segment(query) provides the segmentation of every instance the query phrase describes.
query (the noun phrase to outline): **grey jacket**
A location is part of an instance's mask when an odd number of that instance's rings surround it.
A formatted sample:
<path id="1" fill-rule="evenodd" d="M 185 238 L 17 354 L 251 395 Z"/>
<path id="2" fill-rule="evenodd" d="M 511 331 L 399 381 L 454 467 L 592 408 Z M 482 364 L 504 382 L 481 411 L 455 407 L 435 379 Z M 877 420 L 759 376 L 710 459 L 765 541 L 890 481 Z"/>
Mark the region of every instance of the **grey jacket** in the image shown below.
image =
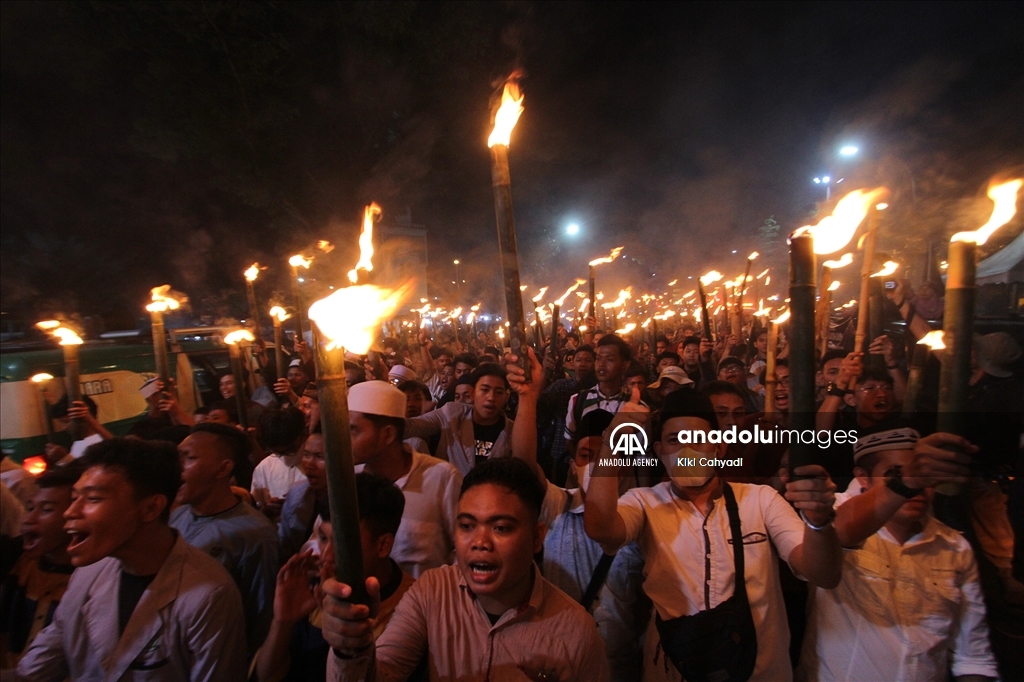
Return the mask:
<path id="1" fill-rule="evenodd" d="M 464 476 L 476 465 L 476 442 L 473 423 L 473 405 L 458 403 L 448 403 L 440 408 L 411 419 L 406 419 L 405 438 L 417 437 L 429 441 L 433 436 L 441 435 L 434 456 L 449 462 Z M 505 457 L 511 455 L 511 436 L 513 421 L 505 416 L 505 427 L 491 449 L 489 457 Z"/>

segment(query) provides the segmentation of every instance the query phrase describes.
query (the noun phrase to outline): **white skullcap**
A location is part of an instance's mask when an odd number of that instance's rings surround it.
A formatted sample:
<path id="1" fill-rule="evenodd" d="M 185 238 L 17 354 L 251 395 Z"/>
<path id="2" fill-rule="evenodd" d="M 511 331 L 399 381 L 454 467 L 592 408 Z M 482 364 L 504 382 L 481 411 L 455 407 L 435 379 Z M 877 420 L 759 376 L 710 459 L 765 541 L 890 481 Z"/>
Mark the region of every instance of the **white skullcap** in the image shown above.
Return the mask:
<path id="1" fill-rule="evenodd" d="M 885 430 L 859 437 L 853 446 L 855 463 L 862 457 L 871 453 L 884 451 L 913 449 L 920 438 L 919 432 L 909 427 Z"/>
<path id="2" fill-rule="evenodd" d="M 417 381 L 418 377 L 414 370 L 404 365 L 397 364 L 389 370 L 389 379 L 403 381 Z"/>
<path id="3" fill-rule="evenodd" d="M 405 418 L 407 400 L 406 395 L 388 382 L 374 380 L 354 385 L 348 389 L 348 405 L 349 411 L 394 418 Z"/>

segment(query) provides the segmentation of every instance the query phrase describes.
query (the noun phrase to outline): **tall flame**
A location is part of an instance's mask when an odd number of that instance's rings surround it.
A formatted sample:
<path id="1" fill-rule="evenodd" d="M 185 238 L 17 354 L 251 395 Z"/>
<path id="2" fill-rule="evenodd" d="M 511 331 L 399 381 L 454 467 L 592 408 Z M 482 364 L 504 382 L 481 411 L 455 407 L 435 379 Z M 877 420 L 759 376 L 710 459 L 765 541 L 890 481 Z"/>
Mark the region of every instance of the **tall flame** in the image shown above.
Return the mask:
<path id="1" fill-rule="evenodd" d="M 777 325 L 781 324 L 785 322 L 789 319 L 790 315 L 790 311 L 788 308 L 785 312 L 780 315 L 775 319 L 771 322 Z"/>
<path id="2" fill-rule="evenodd" d="M 539 303 L 543 298 L 548 288 L 549 287 L 545 286 L 540 288 L 539 292 L 536 296 L 532 298 L 532 302 Z"/>
<path id="3" fill-rule="evenodd" d="M 495 115 L 494 126 L 488 140 L 488 148 L 499 144 L 508 147 L 510 143 L 510 136 L 524 109 L 522 105 L 524 97 L 520 92 L 518 84 L 515 80 L 510 80 L 505 83 L 500 106 Z"/>
<path id="4" fill-rule="evenodd" d="M 886 192 L 886 188 L 877 188 L 869 191 L 856 190 L 843 197 L 836 205 L 832 214 L 822 219 L 817 225 L 801 227 L 793 233 L 794 238 L 808 231 L 814 239 L 814 253 L 821 255 L 834 253 L 848 244 L 877 198 Z"/>
<path id="5" fill-rule="evenodd" d="M 47 373 L 39 373 L 32 376 L 29 380 L 35 383 L 41 383 L 53 380 L 53 376 Z"/>
<path id="6" fill-rule="evenodd" d="M 373 223 L 382 213 L 381 208 L 374 202 L 365 208 L 362 228 L 359 239 L 360 257 L 355 267 L 348 272 L 348 278 L 354 285 L 358 280 L 358 270 L 362 269 L 368 272 L 373 271 L 372 257 L 374 252 L 373 243 Z"/>
<path id="7" fill-rule="evenodd" d="M 932 330 L 925 335 L 918 343 L 927 345 L 933 351 L 947 348 L 945 347 L 943 337 L 943 330 Z"/>
<path id="8" fill-rule="evenodd" d="M 243 273 L 247 281 L 252 282 L 256 280 L 258 276 L 260 268 L 258 262 L 254 263 L 247 269 Z"/>
<path id="9" fill-rule="evenodd" d="M 597 258 L 589 262 L 589 266 L 595 266 L 611 262 L 617 258 L 625 246 L 614 247 L 608 257 Z"/>
<path id="10" fill-rule="evenodd" d="M 288 263 L 294 267 L 298 267 L 309 268 L 312 261 L 312 259 L 307 259 L 301 254 L 297 254 L 290 257 Z"/>
<path id="11" fill-rule="evenodd" d="M 678 281 L 678 279 L 671 280 L 673 281 L 668 282 L 667 286 L 671 287 L 676 285 Z"/>
<path id="12" fill-rule="evenodd" d="M 898 263 L 891 261 L 886 261 L 883 265 L 882 269 L 869 276 L 874 277 L 888 277 L 895 273 L 899 266 Z"/>
<path id="13" fill-rule="evenodd" d="M 631 333 L 636 327 L 636 323 L 627 323 L 624 328 L 619 329 L 614 332 L 619 335 Z"/>
<path id="14" fill-rule="evenodd" d="M 568 288 L 563 294 L 562 296 L 555 300 L 555 304 L 561 306 L 563 305 L 566 298 L 583 284 L 587 281 L 583 279 L 576 279 L 575 283 Z"/>
<path id="15" fill-rule="evenodd" d="M 249 342 L 255 341 L 252 333 L 244 329 L 238 329 L 228 334 L 223 338 L 224 342 L 230 345 L 235 345 L 244 341 Z"/>
<path id="16" fill-rule="evenodd" d="M 723 276 L 721 273 L 715 270 L 713 270 L 700 277 L 700 281 L 702 285 L 707 286 L 710 284 L 721 280 Z"/>
<path id="17" fill-rule="evenodd" d="M 993 211 L 988 221 L 980 228 L 972 232 L 962 232 L 954 234 L 950 241 L 957 241 L 974 242 L 979 245 L 983 245 L 992 234 L 1000 227 L 1008 222 L 1016 214 L 1016 200 L 1018 191 L 1024 183 L 1023 179 L 1016 179 L 1011 181 L 990 187 L 987 194 L 994 203 Z"/>
<path id="18" fill-rule="evenodd" d="M 752 261 L 756 259 L 760 254 L 758 252 L 754 251 L 748 256 L 748 260 Z"/>
<path id="19" fill-rule="evenodd" d="M 756 275 L 755 279 L 760 279 L 767 275 L 770 269 L 771 268 L 766 268 L 766 269 L 757 275 Z"/>
<path id="20" fill-rule="evenodd" d="M 355 285 L 337 290 L 329 296 L 313 303 L 308 312 L 310 317 L 328 342 L 327 350 L 343 347 L 348 351 L 361 355 L 367 353 L 373 343 L 376 330 L 382 320 L 390 318 L 412 291 L 413 282 L 409 281 L 393 291 L 372 285 Z"/>
<path id="21" fill-rule="evenodd" d="M 270 309 L 269 313 L 271 317 L 277 319 L 278 322 L 283 322 L 291 317 L 285 310 L 282 306 L 274 306 Z"/>
<path id="22" fill-rule="evenodd" d="M 829 260 L 824 262 L 822 266 L 835 270 L 850 265 L 853 261 L 853 253 L 846 253 L 838 260 Z"/>
<path id="23" fill-rule="evenodd" d="M 838 289 L 840 285 L 840 281 L 838 280 L 834 280 L 829 286 L 826 291 L 832 292 Z"/>
<path id="24" fill-rule="evenodd" d="M 58 339 L 60 345 L 81 345 L 83 342 L 76 332 L 69 328 L 61 326 L 59 322 L 55 320 L 47 320 L 36 324 L 36 327 L 49 333 Z"/>
<path id="25" fill-rule="evenodd" d="M 146 306 L 146 310 L 150 312 L 165 312 L 169 310 L 175 310 L 179 308 L 180 304 L 187 301 L 187 297 L 178 292 L 172 291 L 170 285 L 162 285 L 151 289 L 151 296 L 152 302 Z"/>

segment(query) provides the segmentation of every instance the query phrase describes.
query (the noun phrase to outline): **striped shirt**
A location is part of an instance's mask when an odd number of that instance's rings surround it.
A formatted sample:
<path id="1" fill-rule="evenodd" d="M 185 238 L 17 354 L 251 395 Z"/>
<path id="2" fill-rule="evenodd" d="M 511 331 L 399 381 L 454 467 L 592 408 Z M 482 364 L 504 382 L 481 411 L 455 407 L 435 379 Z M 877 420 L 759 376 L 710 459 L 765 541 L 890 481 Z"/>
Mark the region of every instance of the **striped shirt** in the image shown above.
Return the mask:
<path id="1" fill-rule="evenodd" d="M 622 391 L 614 395 L 606 395 L 601 393 L 599 384 L 591 388 L 573 395 L 569 400 L 565 422 L 564 440 L 575 441 L 577 413 L 580 419 L 593 410 L 601 409 L 613 414 L 617 413 L 622 404 L 629 401 L 631 396 L 624 386 Z M 581 408 L 576 407 L 577 401 L 581 401 Z"/>

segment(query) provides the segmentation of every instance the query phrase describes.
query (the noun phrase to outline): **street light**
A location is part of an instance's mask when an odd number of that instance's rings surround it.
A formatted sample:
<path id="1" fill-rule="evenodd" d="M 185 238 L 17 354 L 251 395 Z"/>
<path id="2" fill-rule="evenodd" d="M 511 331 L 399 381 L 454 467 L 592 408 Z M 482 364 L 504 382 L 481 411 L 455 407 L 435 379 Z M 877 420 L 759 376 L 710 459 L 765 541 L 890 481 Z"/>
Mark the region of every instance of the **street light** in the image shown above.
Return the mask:
<path id="1" fill-rule="evenodd" d="M 570 223 L 566 228 L 566 234 L 570 236 L 575 236 L 579 234 L 580 230 L 580 226 L 575 223 Z"/>
<path id="2" fill-rule="evenodd" d="M 852 145 L 844 145 L 839 151 L 840 156 L 849 157 L 855 156 L 859 151 L 859 147 Z"/>
<path id="3" fill-rule="evenodd" d="M 821 184 L 825 185 L 826 193 L 826 200 L 830 200 L 830 189 L 831 177 L 827 175 L 820 177 L 815 177 L 812 181 L 816 184 Z"/>

